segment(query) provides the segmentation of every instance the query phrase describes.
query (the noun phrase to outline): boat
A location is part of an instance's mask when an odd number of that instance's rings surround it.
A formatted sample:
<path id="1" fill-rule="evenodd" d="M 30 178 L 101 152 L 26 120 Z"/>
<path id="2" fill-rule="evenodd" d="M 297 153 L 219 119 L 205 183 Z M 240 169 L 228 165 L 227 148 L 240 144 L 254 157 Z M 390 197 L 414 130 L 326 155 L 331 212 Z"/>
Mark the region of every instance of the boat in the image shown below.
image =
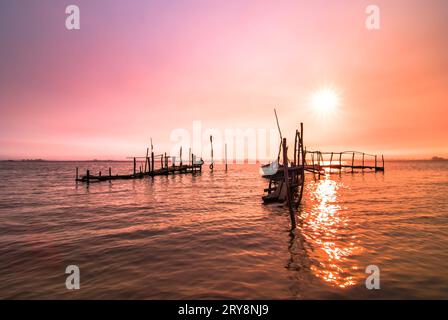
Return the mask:
<path id="1" fill-rule="evenodd" d="M 279 165 L 278 159 L 273 161 L 260 167 L 260 172 L 261 176 L 265 178 L 269 178 L 274 175 L 283 170 L 283 166 Z"/>

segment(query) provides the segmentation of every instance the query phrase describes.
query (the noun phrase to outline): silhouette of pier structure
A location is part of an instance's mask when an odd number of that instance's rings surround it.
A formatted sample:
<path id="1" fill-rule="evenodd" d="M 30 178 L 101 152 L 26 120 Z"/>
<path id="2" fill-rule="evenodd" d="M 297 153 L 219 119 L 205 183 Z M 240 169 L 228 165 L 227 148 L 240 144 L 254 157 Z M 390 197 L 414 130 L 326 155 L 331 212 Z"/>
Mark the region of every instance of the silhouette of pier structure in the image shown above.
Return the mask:
<path id="1" fill-rule="evenodd" d="M 290 214 L 292 228 L 294 229 L 296 225 L 295 216 L 295 209 L 297 209 L 301 202 L 303 194 L 306 172 L 312 173 L 315 179 L 327 174 L 347 172 L 354 173 L 359 172 L 363 172 L 367 170 L 375 172 L 384 172 L 384 156 L 381 154 L 381 165 L 378 160 L 379 156 L 357 151 L 332 152 L 312 151 L 307 151 L 304 145 L 304 138 L 303 123 L 300 123 L 300 130 L 296 130 L 293 153 L 293 159 L 288 158 L 288 147 L 286 138 L 282 138 L 281 132 L 279 128 L 281 142 L 277 160 L 265 165 L 261 167 L 262 176 L 269 180 L 269 185 L 264 191 L 266 194 L 261 198 L 265 204 L 274 203 L 282 203 L 288 206 Z"/>
<path id="2" fill-rule="evenodd" d="M 355 151 L 333 152 L 311 151 L 305 151 L 305 169 L 306 171 L 319 174 L 349 172 L 351 173 L 368 170 L 377 172 L 378 171 L 384 171 L 384 156 L 381 154 L 381 164 L 378 155 L 368 154 L 363 152 Z"/>
<path id="3" fill-rule="evenodd" d="M 182 159 L 182 147 L 180 151 L 179 161 L 175 156 L 168 156 L 166 153 L 162 154 L 154 154 L 153 150 L 149 155 L 149 147 L 146 153 L 146 157 L 128 157 L 128 159 L 132 159 L 133 167 L 132 173 L 128 174 L 117 174 L 113 175 L 111 167 L 109 167 L 108 171 L 105 175 L 100 171 L 95 175 L 89 170 L 87 170 L 85 175 L 79 176 L 78 168 L 76 168 L 76 181 L 87 183 L 93 182 L 117 180 L 134 179 L 138 179 L 146 177 L 150 177 L 173 174 L 184 174 L 202 172 L 203 160 L 190 152 L 188 163 L 184 163 Z"/>

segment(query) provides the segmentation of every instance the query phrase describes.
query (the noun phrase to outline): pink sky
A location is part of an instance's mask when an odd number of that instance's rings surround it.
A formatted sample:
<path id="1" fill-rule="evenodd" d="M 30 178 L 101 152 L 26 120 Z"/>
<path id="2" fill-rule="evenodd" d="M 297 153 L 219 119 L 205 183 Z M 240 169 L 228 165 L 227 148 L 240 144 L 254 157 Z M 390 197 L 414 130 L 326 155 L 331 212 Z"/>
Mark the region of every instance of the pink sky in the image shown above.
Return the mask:
<path id="1" fill-rule="evenodd" d="M 275 128 L 272 108 L 277 107 L 284 135 L 292 138 L 297 124 L 304 121 L 306 131 L 305 144 L 312 149 L 338 151 L 354 149 L 394 157 L 429 157 L 435 155 L 448 156 L 448 131 L 446 111 L 448 72 L 448 60 L 446 34 L 448 30 L 448 3 L 443 1 L 135 1 L 76 0 L 69 3 L 46 0 L 32 3 L 7 0 L 0 3 L 0 159 L 42 158 L 49 159 L 123 159 L 128 155 L 143 154 L 151 136 L 158 151 L 170 150 L 170 132 L 178 127 L 191 130 L 193 121 L 200 120 L 205 128 Z M 339 92 L 341 104 L 334 114 L 318 118 L 308 102 L 309 95 L 327 85 Z M 65 30 L 65 7 L 69 4 L 78 4 L 81 11 L 81 31 Z M 365 28 L 365 7 L 370 4 L 377 4 L 381 11 L 381 30 L 369 31 Z"/>

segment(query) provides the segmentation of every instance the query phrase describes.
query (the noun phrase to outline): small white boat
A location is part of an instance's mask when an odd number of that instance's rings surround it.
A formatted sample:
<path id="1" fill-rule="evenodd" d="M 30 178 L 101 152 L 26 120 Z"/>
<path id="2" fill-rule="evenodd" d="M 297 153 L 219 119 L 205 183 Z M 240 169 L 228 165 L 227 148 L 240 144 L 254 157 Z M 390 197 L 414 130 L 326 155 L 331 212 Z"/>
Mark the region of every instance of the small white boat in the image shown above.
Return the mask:
<path id="1" fill-rule="evenodd" d="M 279 164 L 278 160 L 275 160 L 268 164 L 262 165 L 260 168 L 260 175 L 263 177 L 268 177 L 273 175 L 277 173 L 280 167 Z"/>

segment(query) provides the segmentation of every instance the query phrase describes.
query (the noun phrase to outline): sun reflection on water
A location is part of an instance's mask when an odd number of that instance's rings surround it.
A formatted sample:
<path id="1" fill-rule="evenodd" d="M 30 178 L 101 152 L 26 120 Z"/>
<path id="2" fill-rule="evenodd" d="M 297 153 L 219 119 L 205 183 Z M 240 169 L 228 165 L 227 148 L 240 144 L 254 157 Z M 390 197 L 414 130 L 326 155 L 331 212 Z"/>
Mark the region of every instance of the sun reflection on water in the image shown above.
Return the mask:
<path id="1" fill-rule="evenodd" d="M 312 245 L 313 249 L 309 254 L 314 262 L 310 268 L 314 275 L 334 286 L 345 288 L 355 285 L 357 281 L 355 273 L 359 268 L 351 262 L 350 257 L 362 251 L 362 248 L 356 245 L 356 239 L 354 235 L 350 236 L 349 230 L 351 230 L 350 222 L 339 204 L 340 190 L 342 184 L 331 179 L 329 174 L 322 179 L 309 184 L 311 205 L 308 210 L 302 213 L 303 223 L 303 235 L 306 241 Z"/>

